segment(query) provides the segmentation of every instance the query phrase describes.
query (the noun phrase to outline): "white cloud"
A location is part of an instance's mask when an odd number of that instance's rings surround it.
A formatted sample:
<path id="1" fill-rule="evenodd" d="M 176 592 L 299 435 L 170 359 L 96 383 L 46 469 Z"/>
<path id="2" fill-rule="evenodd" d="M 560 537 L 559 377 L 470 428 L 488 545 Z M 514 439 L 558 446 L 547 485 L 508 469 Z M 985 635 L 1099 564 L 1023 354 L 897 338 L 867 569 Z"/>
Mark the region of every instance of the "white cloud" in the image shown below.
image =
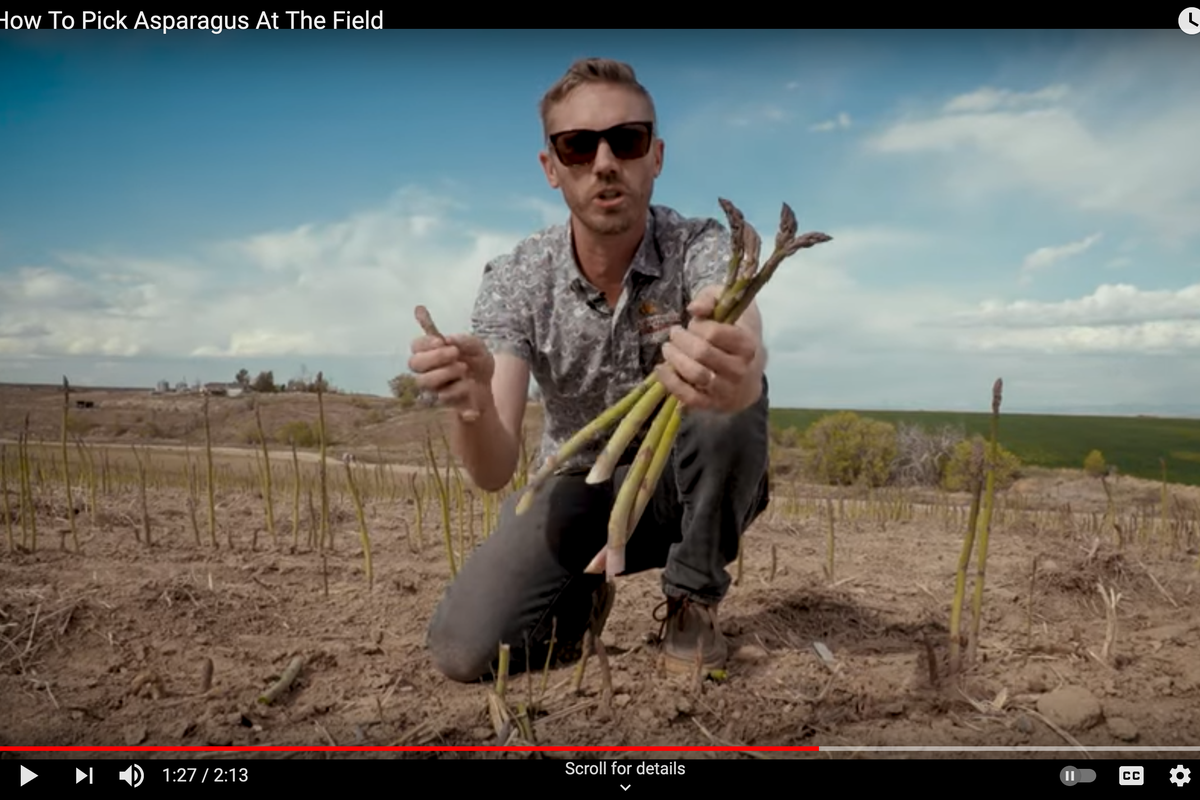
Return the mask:
<path id="1" fill-rule="evenodd" d="M 757 299 L 764 318 L 764 337 L 773 353 L 818 352 L 831 359 L 844 358 L 849 354 L 885 350 L 944 347 L 933 325 L 967 306 L 944 290 L 926 287 L 874 287 L 854 273 L 862 269 L 882 270 L 894 267 L 899 272 L 935 250 L 935 239 L 918 231 L 885 227 L 841 228 L 831 232 L 833 240 L 802 251 L 782 264 Z"/>
<path id="2" fill-rule="evenodd" d="M 748 127 L 768 123 L 781 122 L 789 119 L 793 116 L 781 106 L 770 104 L 755 106 L 750 106 L 733 113 L 724 115 L 725 123 L 737 127 Z"/>
<path id="3" fill-rule="evenodd" d="M 1101 240 L 1101 235 L 1097 233 L 1080 240 L 1063 245 L 1041 247 L 1029 254 L 1024 260 L 1021 268 L 1022 280 L 1026 282 L 1030 279 L 1033 272 L 1046 269 L 1059 262 L 1079 255 L 1085 252 Z"/>
<path id="4" fill-rule="evenodd" d="M 824 132 L 839 129 L 845 129 L 851 127 L 851 119 L 848 113 L 842 112 L 834 119 L 825 121 L 810 126 L 809 130 L 815 132 Z"/>
<path id="5" fill-rule="evenodd" d="M 1057 302 L 1018 301 L 1004 304 L 988 302 L 973 310 L 954 314 L 956 321 L 964 329 L 959 339 L 964 349 L 992 351 L 1018 351 L 1067 354 L 1105 353 L 1116 354 L 1194 353 L 1200 350 L 1200 283 L 1173 291 L 1147 291 L 1125 284 L 1105 284 L 1088 296 Z"/>
<path id="6" fill-rule="evenodd" d="M 523 197 L 516 202 L 516 206 L 535 212 L 544 227 L 549 227 L 566 223 L 569 218 L 569 210 L 561 199 L 557 202 L 551 202 L 541 198 L 533 197 Z"/>
<path id="7" fill-rule="evenodd" d="M 1099 44 L 1088 71 L 1076 70 L 1069 85 L 1056 81 L 1028 93 L 988 87 L 949 99 L 937 112 L 900 119 L 867 144 L 878 153 L 892 155 L 925 155 L 939 171 L 930 173 L 954 202 L 1009 192 L 1040 194 L 1080 211 L 1133 218 L 1172 244 L 1200 236 L 1200 150 L 1194 143 L 1200 136 L 1200 84 L 1183 76 L 1200 69 L 1200 49 L 1187 47 L 1186 37 L 1162 38 L 1152 36 L 1127 38 L 1122 46 L 1105 53 Z"/>
<path id="8" fill-rule="evenodd" d="M 412 314 L 416 304 L 425 304 L 443 331 L 465 330 L 484 263 L 515 246 L 521 234 L 477 228 L 455 216 L 459 206 L 442 198 L 405 190 L 384 208 L 365 211 L 341 222 L 307 224 L 215 246 L 186 258 L 158 261 L 123 256 L 65 255 L 60 266 L 32 268 L 0 275 L 0 354 L 19 357 L 69 355 L 114 357 L 153 356 L 184 358 L 198 356 L 373 356 L 407 351 L 408 341 L 420 333 Z"/>
<path id="9" fill-rule="evenodd" d="M 1037 91 L 1025 93 L 987 87 L 956 97 L 946 103 L 943 110 L 947 113 L 977 113 L 993 111 L 999 108 L 1016 108 L 1061 100 L 1069 94 L 1069 88 L 1064 85 L 1052 85 Z"/>
<path id="10" fill-rule="evenodd" d="M 970 349 L 998 351 L 1036 351 L 1051 354 L 1079 354 L 1094 353 L 1147 355 L 1161 353 L 1200 352 L 1200 322 L 1175 320 L 1111 326 L 1067 326 L 1037 329 L 1008 329 L 1001 332 L 980 332 L 972 336 L 966 344 Z"/>

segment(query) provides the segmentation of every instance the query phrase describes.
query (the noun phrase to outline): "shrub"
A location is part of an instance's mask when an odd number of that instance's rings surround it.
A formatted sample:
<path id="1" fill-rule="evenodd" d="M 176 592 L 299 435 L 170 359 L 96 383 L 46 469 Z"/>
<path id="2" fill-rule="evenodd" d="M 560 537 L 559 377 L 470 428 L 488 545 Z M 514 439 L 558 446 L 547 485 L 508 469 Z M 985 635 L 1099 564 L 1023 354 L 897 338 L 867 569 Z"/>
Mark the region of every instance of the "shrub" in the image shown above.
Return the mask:
<path id="1" fill-rule="evenodd" d="M 392 395 L 398 399 L 402 408 L 409 409 L 415 405 L 420 395 L 415 375 L 405 373 L 394 377 L 387 382 Z"/>
<path id="2" fill-rule="evenodd" d="M 793 426 L 785 428 L 777 427 L 771 427 L 771 438 L 773 443 L 782 448 L 796 448 L 800 446 L 802 442 L 802 435 L 798 429 Z"/>
<path id="3" fill-rule="evenodd" d="M 282 444 L 288 444 L 294 440 L 296 447 L 303 448 L 315 447 L 320 444 L 319 429 L 317 425 L 301 421 L 294 421 L 286 424 L 279 429 L 276 435 L 277 440 Z M 330 444 L 327 438 L 326 445 Z"/>
<path id="4" fill-rule="evenodd" d="M 839 485 L 853 485 L 861 482 L 874 487 L 882 486 L 889 481 L 897 450 L 896 430 L 892 425 L 876 420 L 860 417 L 853 412 L 845 411 L 828 415 L 812 424 L 805 434 L 806 466 L 812 477 L 824 483 Z"/>
<path id="5" fill-rule="evenodd" d="M 956 445 L 943 473 L 942 487 L 950 491 L 967 491 L 971 489 L 973 480 L 986 481 L 986 469 L 990 448 L 988 442 L 978 434 L 968 440 L 963 440 Z M 999 444 L 995 469 L 995 486 L 997 490 L 1010 488 L 1020 476 L 1022 464 L 1017 456 Z"/>
<path id="6" fill-rule="evenodd" d="M 1108 474 L 1108 466 L 1101 452 L 1094 448 L 1086 457 L 1083 463 L 1083 467 L 1086 473 L 1092 477 L 1100 477 Z"/>
<path id="7" fill-rule="evenodd" d="M 897 430 L 897 453 L 892 473 L 897 484 L 904 487 L 923 486 L 935 487 L 941 485 L 946 466 L 950 461 L 958 444 L 967 438 L 963 429 L 947 425 L 934 432 L 914 423 L 902 423 Z"/>

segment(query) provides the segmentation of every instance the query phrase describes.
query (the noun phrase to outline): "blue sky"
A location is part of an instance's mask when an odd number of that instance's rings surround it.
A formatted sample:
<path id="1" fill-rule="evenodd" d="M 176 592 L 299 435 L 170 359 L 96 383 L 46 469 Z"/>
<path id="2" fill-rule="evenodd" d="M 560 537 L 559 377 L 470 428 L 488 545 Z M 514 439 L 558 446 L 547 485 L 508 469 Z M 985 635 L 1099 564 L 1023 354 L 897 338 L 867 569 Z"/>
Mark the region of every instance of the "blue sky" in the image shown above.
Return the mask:
<path id="1" fill-rule="evenodd" d="M 444 331 L 465 328 L 483 265 L 544 225 L 566 221 L 565 207 L 538 167 L 540 96 L 577 56 L 601 55 L 629 61 L 656 99 L 667 155 L 653 202 L 723 220 L 716 198 L 732 199 L 769 240 L 785 200 L 795 209 L 802 230 L 823 230 L 835 239 L 786 262 L 760 298 L 768 339 L 773 404 L 783 406 L 988 410 L 993 379 L 1004 377 L 1006 410 L 1200 413 L 1200 43 L 1176 30 L 1136 32 L 555 32 L 150 32 L 0 33 L 0 381 L 152 386 L 156 380 L 230 380 L 239 368 L 274 370 L 277 381 L 319 369 L 346 390 L 385 394 L 387 378 L 405 369 L 416 303 L 426 304 Z"/>

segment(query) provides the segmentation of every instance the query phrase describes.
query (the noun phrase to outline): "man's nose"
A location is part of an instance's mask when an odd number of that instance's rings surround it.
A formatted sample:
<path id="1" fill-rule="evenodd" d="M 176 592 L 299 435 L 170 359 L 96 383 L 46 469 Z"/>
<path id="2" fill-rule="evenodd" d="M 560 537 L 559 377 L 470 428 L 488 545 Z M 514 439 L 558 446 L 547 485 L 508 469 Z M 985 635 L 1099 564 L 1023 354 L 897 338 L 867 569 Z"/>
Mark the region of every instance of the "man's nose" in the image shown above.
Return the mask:
<path id="1" fill-rule="evenodd" d="M 617 168 L 618 160 L 613 154 L 607 141 L 602 139 L 599 143 L 593 165 L 595 171 L 600 172 L 612 172 Z"/>

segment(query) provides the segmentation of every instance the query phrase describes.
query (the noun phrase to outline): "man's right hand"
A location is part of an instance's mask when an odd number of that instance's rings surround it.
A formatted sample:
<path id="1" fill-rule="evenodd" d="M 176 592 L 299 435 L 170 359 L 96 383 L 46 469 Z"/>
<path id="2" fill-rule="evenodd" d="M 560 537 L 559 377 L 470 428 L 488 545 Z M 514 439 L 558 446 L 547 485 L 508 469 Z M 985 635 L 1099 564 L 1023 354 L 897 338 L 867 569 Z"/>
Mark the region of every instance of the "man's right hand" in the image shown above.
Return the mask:
<path id="1" fill-rule="evenodd" d="M 454 335 L 443 338 L 424 336 L 414 340 L 408 365 L 421 391 L 436 395 L 440 404 L 459 411 L 482 410 L 482 401 L 489 396 L 495 367 L 494 357 L 481 339 L 467 335 Z"/>

